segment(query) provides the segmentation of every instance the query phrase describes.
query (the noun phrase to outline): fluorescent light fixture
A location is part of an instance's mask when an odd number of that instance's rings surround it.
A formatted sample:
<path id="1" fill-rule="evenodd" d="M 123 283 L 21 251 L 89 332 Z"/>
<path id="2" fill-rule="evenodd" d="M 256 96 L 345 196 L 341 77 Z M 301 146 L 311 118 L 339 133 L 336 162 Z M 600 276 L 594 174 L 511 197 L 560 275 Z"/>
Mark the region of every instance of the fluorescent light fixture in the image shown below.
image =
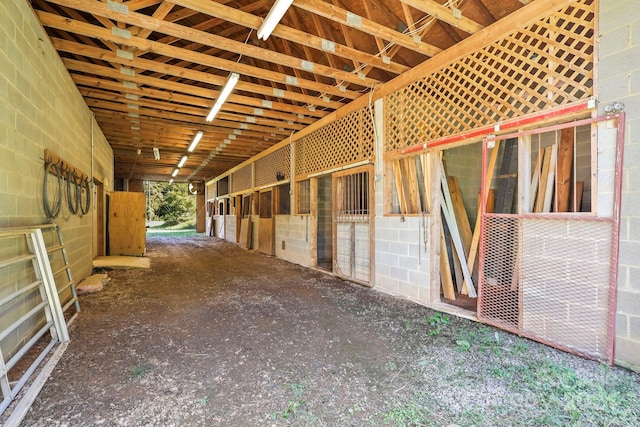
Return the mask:
<path id="1" fill-rule="evenodd" d="M 154 158 L 156 161 L 160 160 L 160 156 L 159 149 L 157 147 L 153 147 L 153 152 Z"/>
<path id="2" fill-rule="evenodd" d="M 186 161 L 188 157 L 187 155 L 184 155 L 181 159 L 179 163 L 178 164 L 178 168 L 179 168 L 183 167 L 186 162 Z"/>
<path id="3" fill-rule="evenodd" d="M 171 180 L 170 178 L 169 184 L 171 185 L 174 181 L 173 177 Z"/>
<path id="4" fill-rule="evenodd" d="M 195 136 L 192 142 L 188 148 L 188 152 L 193 152 L 196 147 L 201 139 L 203 135 L 203 131 L 198 131 Z"/>
<path id="5" fill-rule="evenodd" d="M 235 73 L 231 73 L 217 100 L 206 118 L 206 122 L 211 122 L 215 117 L 222 107 L 228 97 L 233 90 L 239 79 L 239 74 Z"/>
<path id="6" fill-rule="evenodd" d="M 175 169 L 174 170 L 171 175 L 172 177 L 176 177 L 179 172 L 179 169 L 177 168 Z"/>
<path id="7" fill-rule="evenodd" d="M 258 39 L 266 40 L 278 24 L 282 18 L 285 13 L 294 1 L 292 0 L 277 0 L 274 4 L 262 24 L 259 28 L 257 33 Z"/>

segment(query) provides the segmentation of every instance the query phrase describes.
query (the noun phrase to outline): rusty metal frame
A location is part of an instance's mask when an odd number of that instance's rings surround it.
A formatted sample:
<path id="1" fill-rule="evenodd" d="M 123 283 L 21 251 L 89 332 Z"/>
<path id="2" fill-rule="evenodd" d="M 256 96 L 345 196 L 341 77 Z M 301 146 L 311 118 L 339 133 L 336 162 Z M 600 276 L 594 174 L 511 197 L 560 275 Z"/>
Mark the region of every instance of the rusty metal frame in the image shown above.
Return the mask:
<path id="1" fill-rule="evenodd" d="M 626 114 L 623 112 L 615 114 L 562 123 L 498 136 L 490 135 L 484 138 L 482 150 L 482 167 L 481 194 L 486 194 L 486 180 L 488 160 L 488 144 L 493 141 L 563 129 L 567 128 L 613 120 L 617 122 L 616 131 L 613 213 L 611 217 L 600 217 L 594 214 L 559 213 L 513 214 L 489 214 L 493 217 L 532 219 L 575 220 L 589 222 L 602 222 L 611 223 L 612 227 L 611 236 L 611 261 L 609 267 L 609 283 L 607 325 L 607 339 L 606 360 L 608 364 L 613 365 L 615 349 L 615 323 L 616 311 L 620 234 L 622 183 L 623 175 L 623 162 Z M 513 328 L 500 324 L 495 326 L 540 342 L 558 349 L 594 360 L 594 356 L 527 333 L 517 328 Z M 485 256 L 485 230 L 481 220 L 481 231 L 479 247 L 479 276 L 483 275 Z M 478 314 L 483 302 L 482 281 L 479 280 L 478 301 Z M 486 198 L 482 197 L 480 207 L 480 215 L 486 215 Z M 494 323 L 477 317 L 479 321 L 490 324 Z"/>

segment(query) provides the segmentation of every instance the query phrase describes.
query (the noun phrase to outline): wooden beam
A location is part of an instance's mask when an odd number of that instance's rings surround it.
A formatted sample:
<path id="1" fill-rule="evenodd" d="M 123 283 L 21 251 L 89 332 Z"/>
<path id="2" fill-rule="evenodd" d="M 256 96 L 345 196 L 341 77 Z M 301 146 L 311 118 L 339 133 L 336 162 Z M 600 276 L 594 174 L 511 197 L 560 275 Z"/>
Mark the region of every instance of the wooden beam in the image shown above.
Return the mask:
<path id="1" fill-rule="evenodd" d="M 430 15 L 438 19 L 464 31 L 470 34 L 476 33 L 483 29 L 484 27 L 478 23 L 462 15 L 460 11 L 460 17 L 455 16 L 453 10 L 440 4 L 433 0 L 400 0 L 401 2 Z"/>
<path id="2" fill-rule="evenodd" d="M 110 68 L 94 65 L 87 69 L 86 62 L 65 59 L 65 64 L 70 72 L 71 76 L 77 84 L 98 87 L 102 87 L 129 92 L 138 92 L 146 96 L 155 92 L 163 92 L 168 100 L 177 99 L 181 96 L 193 97 L 192 104 L 197 105 L 206 105 L 210 107 L 213 100 L 219 96 L 220 91 L 213 90 L 197 86 L 174 82 L 138 74 L 134 76 L 124 76 L 117 71 Z M 295 115 L 297 121 L 311 123 L 313 119 L 307 117 L 323 117 L 328 113 L 324 111 L 311 111 L 307 108 L 276 102 L 267 105 L 272 108 L 267 108 L 261 99 L 240 95 L 233 94 L 228 97 L 228 102 L 235 104 L 237 108 L 245 106 L 247 114 L 251 114 L 290 120 Z M 136 83 L 136 88 L 125 87 L 123 82 Z M 96 75 L 90 76 L 72 72 L 79 71 Z M 298 114 L 306 115 L 304 119 L 297 118 Z M 104 79 L 99 77 L 121 80 L 117 81 Z M 197 103 L 195 99 L 202 99 Z"/>
<path id="3" fill-rule="evenodd" d="M 154 71 L 217 86 L 224 86 L 227 78 L 222 76 L 200 71 L 196 71 L 140 58 L 130 60 L 118 57 L 116 53 L 101 49 L 88 47 L 81 44 L 60 39 L 52 38 L 52 42 L 57 50 L 114 62 L 135 69 L 147 71 Z M 283 99 L 288 99 L 299 102 L 334 109 L 346 104 L 334 101 L 324 101 L 323 99 L 288 91 L 284 91 L 280 94 Z M 266 88 L 261 85 L 240 81 L 236 86 L 236 90 L 268 96 L 274 96 L 273 89 Z M 76 71 L 87 72 L 95 67 L 93 64 L 77 61 Z M 123 78 L 128 80 L 128 76 L 122 75 Z M 62 59 L 66 63 L 69 61 Z"/>
<path id="4" fill-rule="evenodd" d="M 189 50 L 159 43 L 133 36 L 129 38 L 123 38 L 115 35 L 109 30 L 89 24 L 68 19 L 37 10 L 38 17 L 43 25 L 65 31 L 69 31 L 87 36 L 122 44 L 138 49 L 192 62 L 192 63 L 204 65 L 227 72 L 236 72 L 242 75 L 252 76 L 284 84 L 287 84 L 287 75 L 250 66 L 240 63 L 210 56 Z M 357 98 L 360 94 L 354 91 L 342 91 L 336 87 L 306 80 L 298 79 L 297 84 L 312 90 L 351 99 Z M 217 36 L 185 27 L 177 26 L 184 28 L 170 30 L 179 33 L 183 31 L 183 38 L 187 40 L 202 40 L 213 44 Z M 331 78 L 337 75 L 342 79 L 367 86 L 367 82 L 374 84 L 375 80 L 368 79 L 362 80 L 352 74 L 343 72 L 333 73 L 326 67 L 313 63 L 313 71 L 318 72 L 326 71 Z M 280 55 L 261 48 L 262 53 L 258 55 L 255 46 L 246 45 L 238 43 L 246 48 L 239 48 L 243 51 L 253 51 L 252 57 L 264 56 L 266 61 L 270 57 L 280 57 Z M 135 25 L 151 18 L 138 14 L 140 21 L 128 14 L 126 21 Z M 292 57 L 289 65 L 293 68 L 304 69 L 304 62 Z M 77 0 L 54 0 L 58 1 L 79 2 L 83 4 L 95 4 Z M 105 8 L 105 14 L 119 14 Z M 178 25 L 163 21 L 159 21 L 167 25 Z M 231 40 L 220 38 L 219 43 Z M 164 32 L 170 31 L 165 28 Z"/>
<path id="5" fill-rule="evenodd" d="M 263 19 L 251 14 L 207 0 L 175 0 L 171 2 L 179 5 L 208 15 L 217 17 L 233 23 L 257 30 L 262 23 Z M 395 74 L 402 73 L 406 67 L 397 63 L 386 63 L 380 58 L 374 55 L 354 49 L 350 47 L 335 43 L 332 53 L 347 59 L 355 59 L 359 61 Z M 280 24 L 272 31 L 272 35 L 296 43 L 326 52 L 326 39 Z"/>
<path id="6" fill-rule="evenodd" d="M 296 0 L 292 5 L 307 11 L 358 30 L 373 36 L 378 37 L 393 42 L 418 53 L 431 57 L 441 52 L 441 48 L 422 42 L 416 42 L 412 37 L 403 34 L 395 30 L 390 29 L 370 20 L 353 14 L 346 10 L 325 2 L 318 0 Z"/>

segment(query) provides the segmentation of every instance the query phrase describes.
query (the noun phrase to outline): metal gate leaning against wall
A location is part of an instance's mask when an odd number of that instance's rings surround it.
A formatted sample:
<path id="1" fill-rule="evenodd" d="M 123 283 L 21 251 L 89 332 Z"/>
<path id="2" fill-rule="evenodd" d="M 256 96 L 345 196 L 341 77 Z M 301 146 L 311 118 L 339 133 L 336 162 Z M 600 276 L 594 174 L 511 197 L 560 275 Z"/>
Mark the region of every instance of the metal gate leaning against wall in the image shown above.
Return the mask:
<path id="1" fill-rule="evenodd" d="M 520 156 L 517 214 L 486 213 L 486 206 L 482 206 L 482 233 L 480 247 L 478 318 L 484 322 L 576 354 L 613 363 L 613 357 L 620 217 L 619 213 L 622 176 L 622 154 L 624 139 L 624 112 L 613 116 L 588 119 L 526 132 L 504 135 L 500 139 L 518 137 Z M 527 153 L 536 153 L 539 160 L 544 156 L 541 148 L 531 150 L 530 136 L 547 131 L 557 131 L 588 126 L 593 142 L 590 147 L 591 203 L 586 213 L 575 201 L 574 194 L 582 194 L 582 186 L 572 192 L 573 207 L 566 212 L 555 212 L 548 207 L 552 197 L 547 195 L 547 207 L 533 209 L 537 200 L 530 199 L 537 172 L 546 168 L 551 180 L 556 176 L 555 184 L 546 185 L 555 201 L 559 193 L 561 158 L 559 154 L 544 166 L 533 157 L 527 158 Z M 488 140 L 483 146 L 483 195 L 487 193 L 484 184 L 487 173 Z M 549 145 L 548 153 L 562 151 L 562 140 Z M 576 185 L 576 166 L 568 175 Z M 571 156 L 576 159 L 574 141 Z"/>
<path id="2" fill-rule="evenodd" d="M 335 273 L 344 278 L 364 284 L 369 285 L 373 276 L 373 264 L 372 260 L 373 248 L 373 217 L 374 209 L 373 168 L 369 166 L 363 166 L 339 172 L 333 174 L 333 204 L 334 208 L 333 217 L 333 268 Z"/>

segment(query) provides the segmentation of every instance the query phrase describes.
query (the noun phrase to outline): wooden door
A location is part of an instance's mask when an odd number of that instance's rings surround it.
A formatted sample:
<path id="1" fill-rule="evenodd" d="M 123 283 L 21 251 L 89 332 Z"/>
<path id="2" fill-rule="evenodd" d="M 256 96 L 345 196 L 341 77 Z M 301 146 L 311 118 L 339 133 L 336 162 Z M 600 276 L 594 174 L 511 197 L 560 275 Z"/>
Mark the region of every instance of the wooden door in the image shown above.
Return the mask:
<path id="1" fill-rule="evenodd" d="M 275 251 L 275 225 L 273 213 L 273 193 L 271 189 L 259 192 L 259 218 L 258 241 L 258 251 L 270 255 L 274 255 Z"/>
<path id="2" fill-rule="evenodd" d="M 109 241 L 110 255 L 129 255 L 144 256 L 146 249 L 146 222 L 145 218 L 146 204 L 145 194 L 137 192 L 112 192 L 110 198 L 109 221 Z"/>

